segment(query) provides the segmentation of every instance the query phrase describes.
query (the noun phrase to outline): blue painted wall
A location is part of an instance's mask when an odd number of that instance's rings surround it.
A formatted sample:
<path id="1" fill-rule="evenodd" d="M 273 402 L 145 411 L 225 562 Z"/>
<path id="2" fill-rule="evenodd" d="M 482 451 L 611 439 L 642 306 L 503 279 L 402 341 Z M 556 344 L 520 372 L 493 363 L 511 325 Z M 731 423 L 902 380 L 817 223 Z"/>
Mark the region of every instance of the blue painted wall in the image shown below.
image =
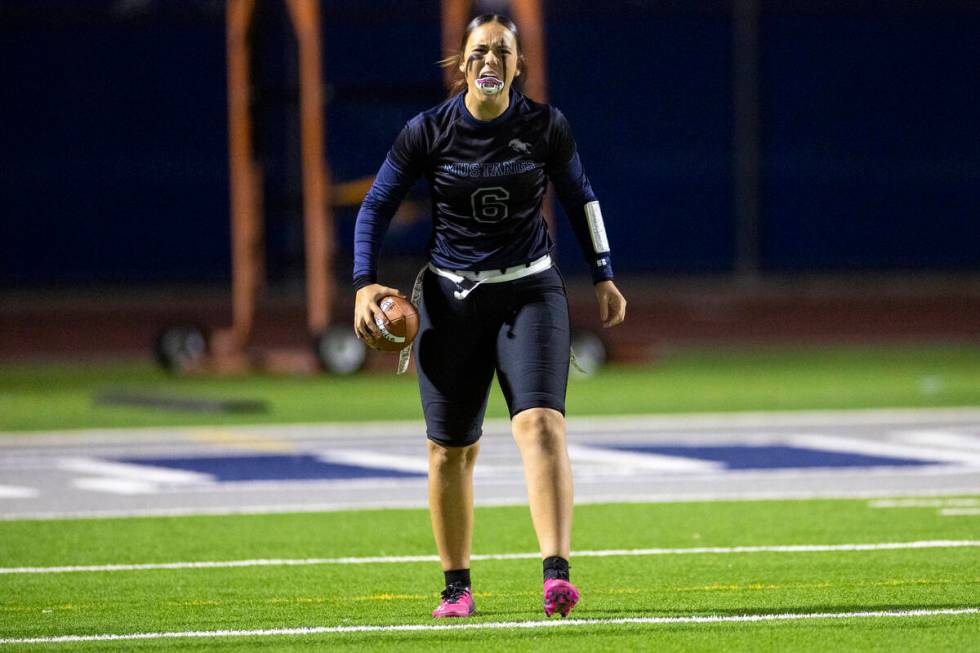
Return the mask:
<path id="1" fill-rule="evenodd" d="M 880 18 L 854 17 L 771 17 L 764 20 L 765 45 L 763 61 L 764 179 L 763 251 L 767 267 L 781 270 L 899 268 L 980 268 L 980 239 L 976 232 L 980 211 L 980 74 L 980 14 L 976 15 L 939 18 L 921 15 Z"/>
<path id="2" fill-rule="evenodd" d="M 58 22 L 0 17 L 0 79 L 3 85 L 0 154 L 0 210 L 2 214 L 0 277 L 5 283 L 103 280 L 192 279 L 211 277 L 229 267 L 226 135 L 223 27 L 218 23 L 110 24 L 98 14 L 87 20 Z M 59 3 L 43 3 L 55 13 Z"/>

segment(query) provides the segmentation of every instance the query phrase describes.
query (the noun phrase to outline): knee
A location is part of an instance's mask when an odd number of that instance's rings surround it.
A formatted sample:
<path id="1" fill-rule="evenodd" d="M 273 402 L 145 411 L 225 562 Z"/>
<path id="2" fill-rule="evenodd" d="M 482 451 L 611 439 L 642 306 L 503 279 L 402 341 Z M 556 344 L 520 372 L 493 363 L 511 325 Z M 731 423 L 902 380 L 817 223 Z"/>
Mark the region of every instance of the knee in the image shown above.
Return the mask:
<path id="1" fill-rule="evenodd" d="M 556 410 L 544 408 L 533 408 L 521 412 L 514 417 L 512 425 L 515 439 L 521 447 L 530 446 L 538 448 L 546 452 L 552 453 L 564 450 L 565 444 L 565 423 L 564 416 Z"/>
<path id="2" fill-rule="evenodd" d="M 448 447 L 429 440 L 428 445 L 430 463 L 440 468 L 453 469 L 470 469 L 475 463 L 478 451 L 478 443 L 463 447 Z"/>

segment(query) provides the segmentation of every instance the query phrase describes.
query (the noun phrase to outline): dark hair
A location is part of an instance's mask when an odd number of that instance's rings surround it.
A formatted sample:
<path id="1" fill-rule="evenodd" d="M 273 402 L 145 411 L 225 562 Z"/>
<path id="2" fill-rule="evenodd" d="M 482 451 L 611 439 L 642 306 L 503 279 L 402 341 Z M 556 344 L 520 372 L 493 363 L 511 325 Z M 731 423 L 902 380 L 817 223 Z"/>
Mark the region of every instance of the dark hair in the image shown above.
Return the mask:
<path id="1" fill-rule="evenodd" d="M 443 68 L 457 70 L 464 59 L 464 55 L 466 44 L 471 34 L 476 28 L 488 23 L 495 22 L 500 24 L 514 35 L 517 48 L 517 70 L 521 73 L 520 77 L 515 77 L 513 84 L 521 88 L 527 74 L 527 67 L 517 27 L 513 21 L 507 17 L 496 13 L 479 15 L 472 19 L 465 29 L 457 52 L 449 55 L 438 62 Z M 450 87 L 449 95 L 452 96 L 457 94 L 467 87 L 467 82 L 464 73 L 459 73 Z"/>

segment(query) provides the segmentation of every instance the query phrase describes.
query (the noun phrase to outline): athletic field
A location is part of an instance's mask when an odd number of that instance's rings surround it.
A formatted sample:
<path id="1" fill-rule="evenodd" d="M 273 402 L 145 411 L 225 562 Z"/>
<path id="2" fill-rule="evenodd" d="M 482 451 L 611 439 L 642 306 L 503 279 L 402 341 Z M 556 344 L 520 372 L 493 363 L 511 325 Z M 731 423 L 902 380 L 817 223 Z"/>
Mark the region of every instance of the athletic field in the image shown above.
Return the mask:
<path id="1" fill-rule="evenodd" d="M 612 366 L 596 377 L 570 382 L 567 401 L 570 416 L 709 412 L 730 411 L 966 406 L 980 406 L 980 345 L 935 345 L 927 346 L 686 349 L 664 352 L 652 366 Z M 0 431 L 169 425 L 236 424 L 422 419 L 416 382 L 413 375 L 394 376 L 394 357 L 390 374 L 310 378 L 268 377 L 172 379 L 149 364 L 53 365 L 8 364 L 0 367 Z M 219 412 L 137 408 L 100 403 L 101 397 L 114 394 L 148 395 L 154 398 L 262 401 L 264 412 Z M 504 418 L 506 411 L 500 391 L 493 387 L 487 416 Z"/>
<path id="2" fill-rule="evenodd" d="M 571 618 L 546 620 L 540 607 L 540 565 L 524 497 L 520 464 L 495 395 L 476 477 L 477 510 L 473 570 L 478 617 L 460 622 L 436 622 L 427 615 L 437 604 L 441 581 L 425 507 L 424 451 L 412 378 L 173 380 L 136 365 L 94 369 L 8 366 L 0 379 L 0 650 L 424 650 L 458 645 L 476 650 L 974 650 L 980 631 L 980 350 L 940 347 L 678 353 L 649 368 L 621 368 L 571 385 L 569 437 L 577 494 L 571 574 L 584 596 Z M 224 401 L 263 402 L 264 412 L 221 412 Z M 150 398 L 148 405 L 113 403 L 117 396 Z"/>

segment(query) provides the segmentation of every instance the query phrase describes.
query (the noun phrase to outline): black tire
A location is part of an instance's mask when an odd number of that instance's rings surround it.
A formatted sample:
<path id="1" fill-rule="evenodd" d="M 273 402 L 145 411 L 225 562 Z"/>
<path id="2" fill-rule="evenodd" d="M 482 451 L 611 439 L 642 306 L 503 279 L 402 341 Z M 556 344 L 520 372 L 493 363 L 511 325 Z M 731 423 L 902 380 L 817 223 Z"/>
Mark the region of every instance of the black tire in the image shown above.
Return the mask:
<path id="1" fill-rule="evenodd" d="M 334 325 L 314 338 L 314 352 L 322 369 L 332 374 L 347 375 L 355 373 L 361 370 L 365 364 L 367 353 L 367 346 L 356 337 L 351 327 L 345 327 Z"/>
<path id="2" fill-rule="evenodd" d="M 167 327 L 161 332 L 156 341 L 154 349 L 155 358 L 162 368 L 172 373 L 178 374 L 198 364 L 208 356 L 208 334 L 204 329 L 192 324 L 176 324 Z"/>

